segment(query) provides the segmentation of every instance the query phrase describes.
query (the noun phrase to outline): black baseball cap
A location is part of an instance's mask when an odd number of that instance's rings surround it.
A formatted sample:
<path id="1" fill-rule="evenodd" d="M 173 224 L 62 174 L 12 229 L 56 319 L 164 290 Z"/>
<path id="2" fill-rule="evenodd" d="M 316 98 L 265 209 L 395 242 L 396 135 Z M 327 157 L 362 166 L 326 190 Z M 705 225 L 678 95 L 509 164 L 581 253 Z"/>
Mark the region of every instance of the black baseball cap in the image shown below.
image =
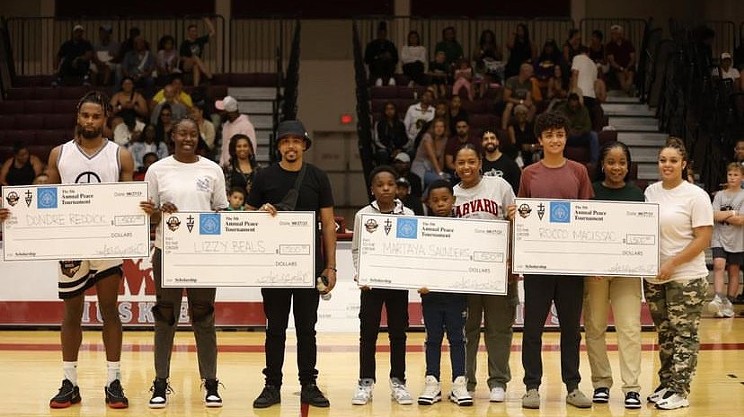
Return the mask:
<path id="1" fill-rule="evenodd" d="M 312 141 L 304 127 L 301 121 L 297 120 L 285 120 L 280 122 L 277 129 L 277 141 L 278 141 L 287 136 L 291 135 L 301 137 L 305 139 L 306 143 L 306 149 L 310 148 Z"/>

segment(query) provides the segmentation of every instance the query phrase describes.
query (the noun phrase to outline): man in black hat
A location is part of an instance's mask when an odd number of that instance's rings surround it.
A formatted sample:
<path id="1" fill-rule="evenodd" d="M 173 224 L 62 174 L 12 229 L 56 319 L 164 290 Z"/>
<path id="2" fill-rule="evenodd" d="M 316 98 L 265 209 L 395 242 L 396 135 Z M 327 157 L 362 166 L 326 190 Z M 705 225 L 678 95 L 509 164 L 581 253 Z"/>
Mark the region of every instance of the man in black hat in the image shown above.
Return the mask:
<path id="1" fill-rule="evenodd" d="M 321 224 L 323 249 L 319 235 L 316 233 L 315 276 L 324 276 L 328 278 L 327 292 L 334 288 L 336 280 L 336 238 L 332 191 L 327 174 L 313 165 L 303 162 L 304 152 L 311 146 L 311 140 L 301 122 L 297 120 L 289 120 L 279 123 L 277 135 L 277 146 L 281 156 L 280 162 L 257 172 L 249 195 L 246 201 L 248 209 L 269 211 L 274 216 L 278 209 L 290 211 L 314 211 Z M 316 288 L 262 288 L 264 314 L 267 318 L 265 346 L 266 366 L 263 371 L 266 386 L 253 403 L 253 408 L 266 408 L 281 402 L 282 371 L 290 304 L 293 308 L 297 341 L 297 359 L 301 392 L 301 402 L 319 407 L 329 407 L 329 401 L 315 384 L 318 372 L 316 368 L 317 348 L 315 327 L 320 294 Z M 302 176 L 297 199 L 286 198 L 295 187 L 297 177 Z"/>
<path id="2" fill-rule="evenodd" d="M 365 48 L 365 62 L 369 68 L 370 82 L 374 82 L 378 87 L 386 83 L 389 85 L 396 85 L 393 76 L 398 60 L 398 52 L 396 47 L 391 41 L 387 39 L 387 23 L 383 21 L 379 23 L 377 31 L 377 38 L 371 41 Z"/>

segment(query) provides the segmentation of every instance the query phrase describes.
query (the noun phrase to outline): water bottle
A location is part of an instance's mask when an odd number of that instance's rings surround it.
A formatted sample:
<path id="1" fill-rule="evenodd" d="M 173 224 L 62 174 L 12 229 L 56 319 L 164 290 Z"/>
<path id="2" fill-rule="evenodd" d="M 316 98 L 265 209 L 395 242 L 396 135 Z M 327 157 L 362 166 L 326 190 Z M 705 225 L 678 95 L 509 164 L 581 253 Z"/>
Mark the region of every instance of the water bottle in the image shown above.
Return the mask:
<path id="1" fill-rule="evenodd" d="M 322 275 L 316 279 L 316 289 L 320 292 L 320 296 L 323 300 L 327 301 L 331 299 L 333 295 L 329 292 L 325 292 L 328 290 L 328 282 L 329 284 L 328 278 L 324 275 Z"/>

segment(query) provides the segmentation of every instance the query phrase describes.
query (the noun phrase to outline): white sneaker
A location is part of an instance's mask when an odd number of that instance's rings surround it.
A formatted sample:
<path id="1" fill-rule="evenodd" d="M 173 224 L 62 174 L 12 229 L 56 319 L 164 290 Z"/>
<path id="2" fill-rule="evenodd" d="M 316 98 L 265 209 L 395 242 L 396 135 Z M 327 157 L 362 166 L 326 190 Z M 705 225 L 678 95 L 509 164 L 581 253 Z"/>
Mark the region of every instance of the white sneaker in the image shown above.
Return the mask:
<path id="1" fill-rule="evenodd" d="M 403 383 L 397 378 L 391 378 L 390 380 L 391 396 L 398 404 L 403 405 L 409 405 L 413 403 L 412 397 L 404 383 Z"/>
<path id="2" fill-rule="evenodd" d="M 667 392 L 667 396 L 656 403 L 656 408 L 661 409 L 668 410 L 672 410 L 684 407 L 688 407 L 689 403 L 687 399 L 675 393 Z"/>
<path id="3" fill-rule="evenodd" d="M 724 305 L 723 302 L 717 294 L 716 294 L 712 300 L 707 307 L 708 311 L 718 318 L 724 317 L 723 313 L 723 309 Z"/>
<path id="4" fill-rule="evenodd" d="M 375 86 L 380 86 L 384 85 L 382 84 L 382 80 L 381 78 L 377 78 L 375 82 Z"/>
<path id="5" fill-rule="evenodd" d="M 424 390 L 418 398 L 418 404 L 423 405 L 431 405 L 437 402 L 441 401 L 441 384 L 435 377 L 431 375 L 426 375 L 425 381 Z"/>
<path id="6" fill-rule="evenodd" d="M 734 317 L 735 313 L 734 310 L 733 305 L 730 300 L 727 298 L 723 300 L 722 315 L 727 318 Z"/>
<path id="7" fill-rule="evenodd" d="M 492 402 L 504 402 L 505 400 L 505 389 L 501 387 L 495 387 L 490 390 L 490 396 L 489 401 Z"/>
<path id="8" fill-rule="evenodd" d="M 391 86 L 395 86 L 396 84 L 396 83 L 395 79 L 391 77 L 389 80 L 389 84 L 387 85 Z"/>
<path id="9" fill-rule="evenodd" d="M 359 380 L 357 389 L 352 399 L 352 405 L 364 405 L 368 403 L 372 398 L 372 393 L 374 386 L 374 380 L 367 378 Z"/>
<path id="10" fill-rule="evenodd" d="M 473 400 L 467 389 L 467 378 L 464 376 L 460 376 L 455 379 L 452 385 L 452 389 L 449 397 L 451 401 L 455 403 L 460 406 L 473 406 Z"/>
<path id="11" fill-rule="evenodd" d="M 652 394 L 647 397 L 647 401 L 651 403 L 656 403 L 662 399 L 667 393 L 669 391 L 668 388 L 663 387 L 659 386 Z"/>

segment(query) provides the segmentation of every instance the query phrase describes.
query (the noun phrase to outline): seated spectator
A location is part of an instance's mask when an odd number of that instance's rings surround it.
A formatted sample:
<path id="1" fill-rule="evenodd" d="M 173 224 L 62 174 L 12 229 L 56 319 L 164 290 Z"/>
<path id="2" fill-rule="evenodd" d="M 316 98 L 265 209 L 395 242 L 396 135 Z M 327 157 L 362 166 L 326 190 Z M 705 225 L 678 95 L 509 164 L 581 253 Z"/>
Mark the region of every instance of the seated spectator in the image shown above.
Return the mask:
<path id="1" fill-rule="evenodd" d="M 509 124 L 508 128 L 509 146 L 502 146 L 502 151 L 514 160 L 521 167 L 527 166 L 540 160 L 540 146 L 537 137 L 535 136 L 533 123 L 529 119 L 529 111 L 525 105 L 516 105 L 514 112 L 514 120 Z"/>
<path id="2" fill-rule="evenodd" d="M 411 171 L 423 179 L 422 188 L 426 188 L 429 184 L 438 179 L 449 179 L 449 175 L 444 172 L 444 153 L 448 138 L 448 133 L 447 120 L 443 118 L 435 118 L 432 122 L 431 126 L 428 131 L 424 134 L 411 167 Z"/>
<path id="3" fill-rule="evenodd" d="M 455 175 L 455 156 L 461 147 L 469 143 L 473 145 L 476 150 L 480 153 L 481 145 L 481 141 L 477 138 L 471 136 L 469 128 L 469 124 L 467 120 L 456 120 L 456 135 L 449 138 L 445 146 L 444 156 L 446 171 L 453 176 Z"/>
<path id="4" fill-rule="evenodd" d="M 193 85 L 197 87 L 200 83 L 202 73 L 208 80 L 212 80 L 212 73 L 206 64 L 203 60 L 203 54 L 204 46 L 209 42 L 209 38 L 215 35 L 215 29 L 210 19 L 205 16 L 204 21 L 208 30 L 208 34 L 199 37 L 198 34 L 197 26 L 192 24 L 187 27 L 186 39 L 180 44 L 179 52 L 181 71 L 185 73 L 192 73 L 193 77 Z"/>
<path id="5" fill-rule="evenodd" d="M 179 65 L 180 64 L 179 55 L 175 48 L 175 39 L 170 35 L 166 35 L 161 37 L 158 43 L 158 48 L 156 61 L 156 65 L 158 76 L 158 78 L 167 79 L 172 74 L 180 74 L 181 72 Z"/>
<path id="6" fill-rule="evenodd" d="M 502 129 L 506 130 L 509 124 L 510 118 L 515 106 L 521 104 L 527 108 L 529 121 L 534 118 L 536 111 L 536 106 L 532 96 L 533 84 L 531 79 L 533 74 L 533 66 L 528 63 L 523 63 L 520 69 L 519 75 L 508 78 L 504 86 L 503 97 L 503 110 L 501 122 Z"/>
<path id="7" fill-rule="evenodd" d="M 99 40 L 94 46 L 94 53 L 93 59 L 94 65 L 90 68 L 97 74 L 99 79 L 95 81 L 102 85 L 110 85 L 112 81 L 112 75 L 117 67 L 116 63 L 112 62 L 118 54 L 120 48 L 120 44 L 112 39 L 112 33 L 113 29 L 111 24 L 104 24 L 99 27 Z"/>
<path id="8" fill-rule="evenodd" d="M 421 45 L 420 36 L 418 32 L 414 30 L 409 32 L 407 39 L 407 44 L 401 48 L 400 58 L 403 73 L 411 79 L 409 86 L 418 85 L 428 85 L 428 81 L 425 74 L 425 70 L 427 59 L 427 52 L 425 47 Z"/>
<path id="9" fill-rule="evenodd" d="M 156 69 L 155 64 L 155 60 L 148 47 L 143 37 L 141 35 L 134 39 L 134 49 L 128 52 L 125 56 L 122 65 L 122 76 L 131 78 L 134 82 L 136 88 L 141 88 L 150 91 L 154 85 L 153 72 Z"/>
<path id="10" fill-rule="evenodd" d="M 550 101 L 547 111 L 551 111 L 555 105 L 563 101 L 567 98 L 570 85 L 569 77 L 564 76 L 562 68 L 560 65 L 554 65 L 554 74 L 548 81 L 547 97 Z"/>
<path id="11" fill-rule="evenodd" d="M 491 84 L 503 82 L 504 72 L 505 66 L 503 60 L 503 55 L 499 46 L 496 41 L 495 33 L 491 30 L 484 30 L 480 35 L 478 51 L 474 54 L 475 68 L 475 78 L 476 82 L 479 86 L 479 97 L 484 98 L 487 90 Z"/>
<path id="12" fill-rule="evenodd" d="M 383 116 L 380 120 L 376 122 L 373 133 L 373 138 L 375 149 L 375 160 L 378 165 L 384 165 L 389 164 L 392 156 L 402 152 L 408 152 L 413 142 L 410 141 L 406 133 L 406 128 L 402 121 L 400 120 L 396 105 L 390 101 L 385 104 Z"/>
<path id="13" fill-rule="evenodd" d="M 142 165 L 136 169 L 133 175 L 133 181 L 144 181 L 147 171 L 149 167 L 160 159 L 157 154 L 153 152 L 150 152 L 145 154 L 142 158 Z"/>
<path id="14" fill-rule="evenodd" d="M 130 115 L 146 120 L 149 118 L 149 112 L 146 101 L 142 95 L 134 89 L 134 81 L 131 77 L 126 77 L 121 80 L 120 90 L 111 97 L 110 103 L 112 110 L 112 116 L 120 118 Z M 114 123 L 113 128 L 115 129 L 118 123 Z"/>
<path id="15" fill-rule="evenodd" d="M 569 34 L 567 39 L 563 46 L 563 62 L 570 65 L 574 58 L 579 52 L 582 46 L 581 40 L 581 34 L 580 30 L 575 28 L 569 30 Z"/>
<path id="16" fill-rule="evenodd" d="M 556 43 L 553 39 L 547 39 L 545 42 L 541 53 L 537 59 L 534 66 L 534 72 L 535 76 L 540 82 L 541 89 L 547 87 L 548 81 L 554 75 L 554 67 L 557 65 L 563 65 L 563 57 Z"/>
<path id="17" fill-rule="evenodd" d="M 462 109 L 462 100 L 458 95 L 454 95 L 449 102 L 448 111 L 447 115 L 449 119 L 449 126 L 451 127 L 450 131 L 452 136 L 456 135 L 456 125 L 457 121 L 461 120 L 465 120 L 469 122 L 469 116 L 466 110 Z M 436 110 L 435 108 L 435 117 L 438 116 Z"/>
<path id="18" fill-rule="evenodd" d="M 420 201 L 422 196 L 422 179 L 414 173 L 410 171 L 411 165 L 411 157 L 406 153 L 400 152 L 393 159 L 393 166 L 400 178 L 404 178 L 410 183 L 410 190 L 409 194 Z"/>
<path id="19" fill-rule="evenodd" d="M 227 166 L 224 169 L 226 189 L 238 188 L 243 190 L 247 195 L 250 191 L 257 167 L 255 153 L 250 138 L 243 134 L 237 133 L 230 138 L 228 146 L 229 158 Z"/>
<path id="20" fill-rule="evenodd" d="M 182 105 L 189 109 L 193 106 L 193 101 L 191 96 L 187 92 L 183 90 L 183 83 L 181 74 L 176 73 L 170 75 L 168 85 L 172 87 L 173 101 Z M 154 109 L 159 104 L 166 100 L 165 93 L 165 85 L 164 88 L 160 89 L 152 98 L 150 102 L 151 109 Z"/>
<path id="21" fill-rule="evenodd" d="M 446 53 L 443 51 L 437 51 L 435 55 L 435 61 L 430 62 L 428 75 L 433 86 L 435 86 L 434 93 L 434 98 L 441 97 L 446 97 L 450 74 L 448 65 L 446 63 Z"/>
<path id="22" fill-rule="evenodd" d="M 512 187 L 515 194 L 518 192 L 521 174 L 521 170 L 514 160 L 501 152 L 501 140 L 498 136 L 495 129 L 491 128 L 484 130 L 481 140 L 481 146 L 483 155 L 482 164 L 482 172 L 484 176 L 495 176 L 500 177 L 507 181 Z"/>
<path id="23" fill-rule="evenodd" d="M 150 122 L 153 124 L 157 124 L 158 118 L 161 113 L 163 106 L 167 105 L 171 111 L 171 116 L 173 123 L 176 123 L 185 117 L 189 115 L 189 108 L 185 105 L 178 98 L 175 87 L 171 84 L 169 84 L 163 87 L 163 100 L 153 107 Z"/>
<path id="24" fill-rule="evenodd" d="M 223 100 L 215 101 L 215 109 L 223 112 L 223 120 L 225 120 L 222 126 L 222 139 L 219 163 L 223 168 L 228 166 L 229 162 L 229 140 L 235 135 L 240 133 L 248 137 L 251 142 L 252 149 L 257 150 L 257 139 L 255 129 L 248 116 L 239 112 L 238 101 L 234 98 L 230 96 L 226 96 Z"/>
<path id="25" fill-rule="evenodd" d="M 140 139 L 139 138 L 146 124 L 140 122 L 132 113 L 128 113 L 121 117 L 123 123 L 119 123 L 113 130 L 113 141 L 121 146 L 128 147 Z"/>
<path id="26" fill-rule="evenodd" d="M 505 69 L 505 79 L 518 75 L 520 71 L 521 65 L 527 62 L 532 62 L 537 55 L 536 47 L 530 39 L 529 31 L 526 25 L 522 23 L 517 25 L 516 29 L 512 36 L 507 42 L 507 48 L 509 51 L 509 57 Z"/>
<path id="27" fill-rule="evenodd" d="M 717 77 L 723 80 L 728 79 L 732 80 L 733 84 L 735 88 L 739 89 L 740 80 L 741 76 L 739 71 L 733 67 L 732 63 L 733 63 L 731 54 L 727 52 L 721 53 L 720 65 L 712 70 L 712 76 Z"/>
<path id="28" fill-rule="evenodd" d="M 451 26 L 442 29 L 442 40 L 437 43 L 435 47 L 435 52 L 443 51 L 445 54 L 445 64 L 447 67 L 447 73 L 449 73 L 460 59 L 465 57 L 461 44 L 457 41 L 455 28 Z"/>
<path id="29" fill-rule="evenodd" d="M 391 41 L 387 39 L 387 23 L 383 21 L 378 23 L 377 34 L 377 38 L 368 43 L 365 48 L 364 59 L 365 63 L 368 67 L 370 83 L 378 86 L 387 85 L 395 85 L 395 81 L 393 77 L 398 60 L 398 53 L 396 47 Z"/>
<path id="30" fill-rule="evenodd" d="M 215 143 L 216 133 L 214 125 L 212 122 L 204 117 L 204 109 L 206 105 L 203 101 L 194 103 L 194 105 L 190 110 L 190 116 L 197 124 L 201 138 L 204 142 L 209 152 L 215 151 Z"/>
<path id="31" fill-rule="evenodd" d="M 624 38 L 624 31 L 622 26 L 616 25 L 611 26 L 611 40 L 606 46 L 606 56 L 610 67 L 610 71 L 617 80 L 622 90 L 629 95 L 633 95 L 636 58 L 635 50 L 632 44 Z"/>
<path id="32" fill-rule="evenodd" d="M 46 173 L 42 172 L 33 179 L 32 185 L 40 185 L 49 184 L 50 182 L 49 177 Z"/>
<path id="33" fill-rule="evenodd" d="M 246 193 L 244 189 L 237 187 L 228 188 L 228 200 L 229 204 L 226 211 L 245 211 L 244 203 L 245 204 Z"/>
<path id="34" fill-rule="evenodd" d="M 13 143 L 13 155 L 3 163 L 0 169 L 0 185 L 5 186 L 26 185 L 30 185 L 37 176 L 41 174 L 45 164 L 35 155 L 31 154 L 26 144 L 20 141 Z"/>
<path id="35" fill-rule="evenodd" d="M 420 216 L 424 215 L 423 204 L 422 206 L 421 196 L 416 196 L 411 194 L 411 183 L 406 177 L 399 177 L 396 181 L 396 197 L 402 202 L 404 206 L 412 210 L 416 216 Z"/>
<path id="36" fill-rule="evenodd" d="M 158 138 L 156 126 L 151 124 L 146 125 L 139 137 L 139 140 L 133 143 L 128 147 L 134 159 L 135 169 L 142 168 L 145 164 L 145 155 L 152 153 L 156 155 L 158 159 L 163 159 L 169 155 L 168 147 L 166 143 Z"/>
<path id="37" fill-rule="evenodd" d="M 594 30 L 591 35 L 588 53 L 588 57 L 598 66 L 599 76 L 601 76 L 609 71 L 609 66 L 607 62 L 603 40 L 603 32 L 599 30 Z"/>
<path id="38" fill-rule="evenodd" d="M 414 144 L 417 136 L 426 122 L 431 121 L 434 117 L 435 113 L 432 104 L 434 99 L 432 91 L 428 89 L 421 95 L 420 102 L 412 105 L 408 108 L 404 118 L 404 123 L 409 141 Z"/>
<path id="39" fill-rule="evenodd" d="M 470 65 L 470 62 L 464 58 L 460 58 L 458 66 L 454 71 L 454 81 L 452 89 L 452 96 L 459 95 L 459 91 L 464 88 L 466 91 L 469 101 L 474 101 L 474 95 L 472 82 L 473 80 L 473 69 Z"/>
<path id="40" fill-rule="evenodd" d="M 166 102 L 161 104 L 158 112 L 153 114 L 157 114 L 157 118 L 155 122 L 156 141 L 166 143 L 169 155 L 175 152 L 174 144 L 171 139 L 171 132 L 175 124 L 172 109 L 170 103 Z"/>
<path id="41" fill-rule="evenodd" d="M 66 83 L 71 82 L 71 79 L 80 79 L 84 85 L 90 85 L 90 68 L 94 53 L 93 47 L 89 41 L 84 38 L 85 32 L 83 26 L 78 24 L 74 26 L 72 33 L 71 39 L 63 43 L 57 53 L 54 60 L 54 66 L 57 71 L 57 76 L 55 80 L 52 84 L 54 86 Z"/>
<path id="42" fill-rule="evenodd" d="M 444 118 L 447 122 L 449 129 L 448 137 L 456 134 L 454 127 L 451 123 L 448 100 L 439 99 L 434 106 L 434 118 L 427 122 L 425 122 L 415 138 L 413 147 L 409 153 L 409 155 L 415 155 L 421 142 L 423 135 L 429 130 L 434 119 L 439 118 Z"/>
<path id="43" fill-rule="evenodd" d="M 123 77 L 122 65 L 125 57 L 130 51 L 134 50 L 134 45 L 135 39 L 141 35 L 141 30 L 137 27 L 131 27 L 128 32 L 128 36 L 121 44 L 117 54 L 111 62 L 115 64 L 115 74 L 114 85 L 120 85 Z M 146 40 L 146 49 L 149 49 L 149 45 Z"/>
<path id="44" fill-rule="evenodd" d="M 592 125 L 590 116 L 588 111 L 581 101 L 581 95 L 576 92 L 571 92 L 566 103 L 561 104 L 556 108 L 556 112 L 563 115 L 568 121 L 568 125 L 569 131 L 566 146 L 584 146 L 589 148 L 590 152 L 590 162 L 595 168 L 599 159 L 599 142 L 597 133 L 592 130 Z"/>
<path id="45" fill-rule="evenodd" d="M 742 139 L 738 139 L 735 145 L 734 150 L 734 161 L 741 163 L 743 167 L 744 165 L 744 138 L 740 138 Z M 742 185 L 744 186 L 744 182 Z"/>

